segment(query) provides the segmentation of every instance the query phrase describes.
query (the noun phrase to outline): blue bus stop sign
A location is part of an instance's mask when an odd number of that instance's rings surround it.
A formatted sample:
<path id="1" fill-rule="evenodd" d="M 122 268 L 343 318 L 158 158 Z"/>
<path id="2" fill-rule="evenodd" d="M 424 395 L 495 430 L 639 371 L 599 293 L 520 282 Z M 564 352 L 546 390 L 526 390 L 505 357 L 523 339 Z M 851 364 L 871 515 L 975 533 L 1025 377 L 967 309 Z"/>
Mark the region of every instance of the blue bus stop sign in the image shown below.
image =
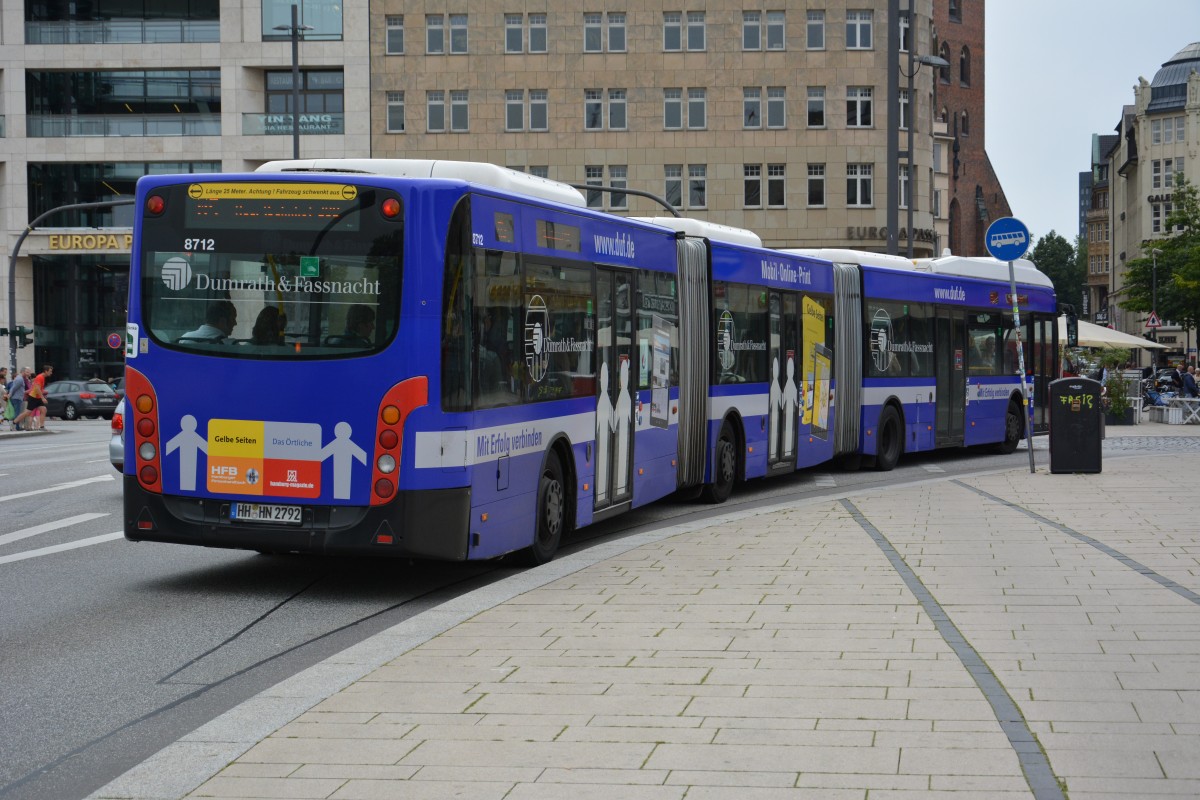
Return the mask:
<path id="1" fill-rule="evenodd" d="M 1014 217 L 1004 217 L 995 220 L 989 225 L 985 237 L 985 242 L 988 252 L 995 258 L 1001 261 L 1014 261 L 1022 257 L 1026 252 L 1030 243 L 1029 231 L 1023 223 Z"/>

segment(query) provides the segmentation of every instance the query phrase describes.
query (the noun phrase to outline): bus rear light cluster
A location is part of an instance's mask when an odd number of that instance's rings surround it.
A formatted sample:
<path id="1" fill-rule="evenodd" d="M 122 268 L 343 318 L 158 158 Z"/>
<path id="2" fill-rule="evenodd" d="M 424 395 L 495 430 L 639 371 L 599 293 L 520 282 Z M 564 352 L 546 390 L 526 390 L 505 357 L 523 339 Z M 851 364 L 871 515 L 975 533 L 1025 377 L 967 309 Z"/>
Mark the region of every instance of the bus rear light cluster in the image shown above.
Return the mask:
<path id="1" fill-rule="evenodd" d="M 380 505 L 390 501 L 395 495 L 398 488 L 405 422 L 410 412 L 428 403 L 428 379 L 421 376 L 408 379 L 391 387 L 384 396 L 380 404 L 377 420 L 376 445 L 374 454 L 371 505 Z"/>
<path id="2" fill-rule="evenodd" d="M 132 367 L 126 367 L 126 414 L 130 416 L 128 428 L 133 434 L 133 449 L 136 465 L 134 471 L 142 488 L 147 491 L 161 494 L 161 450 L 159 441 L 158 408 L 156 392 L 146 377 Z"/>

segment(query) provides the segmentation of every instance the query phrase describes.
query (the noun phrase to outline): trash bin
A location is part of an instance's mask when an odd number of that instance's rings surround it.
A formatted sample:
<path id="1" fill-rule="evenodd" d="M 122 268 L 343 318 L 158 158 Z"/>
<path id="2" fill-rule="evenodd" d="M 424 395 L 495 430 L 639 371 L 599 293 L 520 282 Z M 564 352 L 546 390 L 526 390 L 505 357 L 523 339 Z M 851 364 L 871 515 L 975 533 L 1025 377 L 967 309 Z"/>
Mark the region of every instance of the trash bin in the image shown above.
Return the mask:
<path id="1" fill-rule="evenodd" d="M 1101 382 L 1086 378 L 1073 377 L 1056 380 L 1049 384 L 1049 441 L 1051 473 L 1101 473 L 1103 412 L 1101 405 Z"/>

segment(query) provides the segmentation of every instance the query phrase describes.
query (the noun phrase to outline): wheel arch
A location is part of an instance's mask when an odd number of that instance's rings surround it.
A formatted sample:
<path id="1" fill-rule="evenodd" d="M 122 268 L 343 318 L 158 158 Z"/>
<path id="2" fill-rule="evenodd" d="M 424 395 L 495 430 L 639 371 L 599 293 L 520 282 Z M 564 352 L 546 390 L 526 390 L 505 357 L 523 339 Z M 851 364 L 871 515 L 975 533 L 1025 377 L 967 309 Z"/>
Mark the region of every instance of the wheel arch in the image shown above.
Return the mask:
<path id="1" fill-rule="evenodd" d="M 556 455 L 563 472 L 564 491 L 566 506 L 564 513 L 564 534 L 576 529 L 577 497 L 577 479 L 578 471 L 574 453 L 570 440 L 564 432 L 554 436 L 543 453 L 538 475 L 544 471 L 551 455 Z"/>

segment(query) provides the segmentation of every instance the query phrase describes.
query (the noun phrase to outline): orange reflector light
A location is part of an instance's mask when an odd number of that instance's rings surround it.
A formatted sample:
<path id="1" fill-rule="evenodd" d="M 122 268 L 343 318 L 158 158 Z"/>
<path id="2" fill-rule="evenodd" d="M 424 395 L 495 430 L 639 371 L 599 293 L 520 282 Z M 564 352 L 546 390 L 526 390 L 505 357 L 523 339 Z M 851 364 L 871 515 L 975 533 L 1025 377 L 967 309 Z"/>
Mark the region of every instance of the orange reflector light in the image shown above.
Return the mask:
<path id="1" fill-rule="evenodd" d="M 589 484 L 584 482 L 583 489 L 585 492 L 589 490 Z"/>
<path id="2" fill-rule="evenodd" d="M 392 425 L 396 424 L 400 418 L 400 413 L 399 409 L 392 405 L 388 405 L 381 410 L 381 419 L 385 424 Z"/>
<path id="3" fill-rule="evenodd" d="M 154 407 L 154 400 L 153 396 L 147 394 L 143 394 L 138 396 L 135 402 L 136 409 L 142 413 L 150 413 Z"/>
<path id="4" fill-rule="evenodd" d="M 639 476 L 644 475 L 644 470 L 643 468 L 639 468 L 638 471 Z"/>
<path id="5" fill-rule="evenodd" d="M 394 536 L 390 534 L 385 534 L 381 533 L 376 535 L 374 542 L 377 544 L 390 545 L 394 543 Z"/>
<path id="6" fill-rule="evenodd" d="M 488 519 L 488 513 L 485 512 L 480 515 L 481 522 L 486 522 Z"/>
<path id="7" fill-rule="evenodd" d="M 155 526 L 152 521 L 148 520 L 138 520 L 137 526 L 139 530 L 153 530 Z"/>

